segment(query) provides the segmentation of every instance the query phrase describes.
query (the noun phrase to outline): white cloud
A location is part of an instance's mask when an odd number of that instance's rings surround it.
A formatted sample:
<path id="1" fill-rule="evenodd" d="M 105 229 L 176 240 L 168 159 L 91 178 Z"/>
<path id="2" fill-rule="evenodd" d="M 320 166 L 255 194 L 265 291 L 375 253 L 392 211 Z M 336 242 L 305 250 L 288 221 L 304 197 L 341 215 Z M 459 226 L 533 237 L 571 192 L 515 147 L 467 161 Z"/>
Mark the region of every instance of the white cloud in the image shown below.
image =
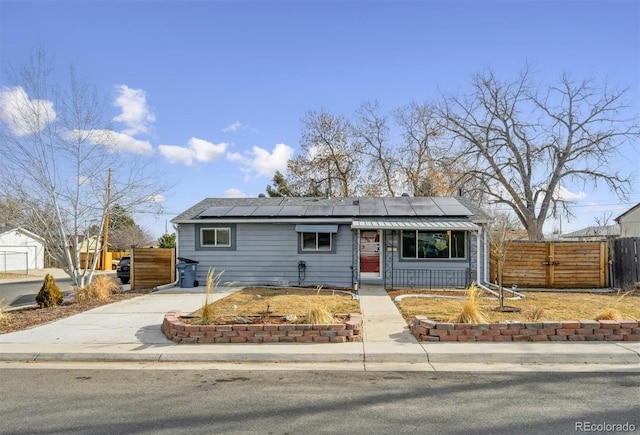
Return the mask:
<path id="1" fill-rule="evenodd" d="M 285 172 L 287 168 L 287 162 L 292 157 L 294 150 L 290 147 L 284 144 L 276 144 L 274 148 L 271 152 L 255 145 L 251 150 L 243 154 L 239 153 L 227 153 L 226 158 L 230 161 L 239 163 L 245 167 L 245 172 L 255 172 L 255 176 L 264 176 L 271 177 L 276 171 Z"/>
<path id="2" fill-rule="evenodd" d="M 180 146 L 168 145 L 159 145 L 158 148 L 159 152 L 171 163 L 182 163 L 188 166 L 192 165 L 193 159 L 193 153 L 191 149 Z"/>
<path id="3" fill-rule="evenodd" d="M 232 132 L 240 130 L 243 130 L 247 128 L 247 126 L 238 121 L 237 121 L 222 129 L 223 132 Z"/>
<path id="4" fill-rule="evenodd" d="M 118 95 L 115 100 L 114 105 L 121 108 L 122 112 L 121 114 L 113 118 L 113 121 L 124 123 L 128 127 L 121 132 L 130 135 L 135 135 L 141 133 L 148 133 L 150 128 L 150 124 L 154 123 L 156 119 L 154 114 L 150 111 L 147 105 L 145 92 L 140 89 L 132 89 L 125 85 L 119 85 L 116 89 Z"/>
<path id="5" fill-rule="evenodd" d="M 214 144 L 205 140 L 193 137 L 189 141 L 187 147 L 172 145 L 159 145 L 158 149 L 163 156 L 171 163 L 182 163 L 188 166 L 192 165 L 194 161 L 199 162 L 214 162 L 224 154 L 229 144 L 227 143 Z"/>
<path id="6" fill-rule="evenodd" d="M 226 190 L 225 189 L 223 196 L 225 198 L 245 198 L 249 197 L 249 195 L 236 188 L 230 188 Z"/>
<path id="7" fill-rule="evenodd" d="M 22 136 L 35 133 L 41 131 L 49 124 L 56 120 L 57 115 L 53 107 L 53 102 L 46 100 L 31 100 L 22 87 L 14 87 L 0 89 L 0 120 L 5 124 L 12 134 L 18 136 Z"/>
<path id="8" fill-rule="evenodd" d="M 145 198 L 145 202 L 152 203 L 162 203 L 166 201 L 166 197 L 165 196 L 160 194 L 155 194 L 157 195 L 148 196 L 150 197 Z"/>
<path id="9" fill-rule="evenodd" d="M 79 137 L 94 145 L 102 145 L 110 148 L 116 152 L 128 152 L 136 154 L 147 155 L 153 154 L 153 146 L 147 141 L 136 139 L 129 135 L 109 130 L 98 129 L 92 130 L 73 130 L 68 135 L 77 141 Z"/>
<path id="10" fill-rule="evenodd" d="M 576 202 L 583 201 L 587 196 L 585 192 L 581 191 L 577 193 L 571 191 L 563 186 L 558 186 L 555 191 L 553 196 L 555 200 L 566 202 Z"/>

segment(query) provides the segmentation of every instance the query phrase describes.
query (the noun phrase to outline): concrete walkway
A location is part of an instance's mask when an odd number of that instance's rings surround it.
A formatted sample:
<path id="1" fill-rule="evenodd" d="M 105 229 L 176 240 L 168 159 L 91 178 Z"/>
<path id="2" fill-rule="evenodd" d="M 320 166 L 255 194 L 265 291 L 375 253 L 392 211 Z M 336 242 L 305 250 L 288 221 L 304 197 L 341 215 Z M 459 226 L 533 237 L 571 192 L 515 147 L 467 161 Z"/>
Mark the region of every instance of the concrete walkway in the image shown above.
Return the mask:
<path id="1" fill-rule="evenodd" d="M 339 363 L 347 367 L 351 364 L 370 367 L 380 364 L 402 364 L 406 370 L 436 370 L 452 364 L 509 364 L 513 365 L 552 364 L 595 364 L 618 365 L 621 370 L 640 371 L 640 343 L 595 342 L 591 343 L 420 343 L 410 334 L 409 329 L 393 302 L 381 287 L 365 286 L 359 291 L 364 323 L 364 339 L 363 343 L 297 344 L 274 343 L 266 344 L 177 344 L 166 339 L 159 328 L 165 313 L 174 308 L 186 313 L 199 308 L 203 301 L 203 288 L 189 289 L 172 288 L 104 306 L 46 325 L 23 331 L 0 335 L 0 361 L 67 362 L 71 361 L 136 362 L 266 363 L 314 363 L 313 367 L 325 363 Z M 238 290 L 238 288 L 221 288 L 212 296 L 217 299 Z"/>

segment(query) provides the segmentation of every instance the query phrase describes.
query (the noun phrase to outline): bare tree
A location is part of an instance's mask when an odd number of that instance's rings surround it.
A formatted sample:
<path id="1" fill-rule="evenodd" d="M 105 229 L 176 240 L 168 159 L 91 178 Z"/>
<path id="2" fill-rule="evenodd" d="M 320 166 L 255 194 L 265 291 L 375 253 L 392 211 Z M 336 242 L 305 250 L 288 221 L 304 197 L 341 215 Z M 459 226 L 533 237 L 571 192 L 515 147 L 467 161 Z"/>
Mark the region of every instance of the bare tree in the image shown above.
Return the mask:
<path id="1" fill-rule="evenodd" d="M 359 150 L 358 145 L 349 138 L 349 122 L 342 116 L 333 115 L 325 111 L 309 111 L 302 122 L 303 126 L 301 145 L 301 153 L 288 162 L 288 171 L 291 179 L 289 184 L 296 191 L 317 191 L 319 185 L 324 185 L 330 195 L 351 196 L 357 192 L 359 184 L 360 163 L 357 157 Z"/>
<path id="2" fill-rule="evenodd" d="M 47 240 L 47 249 L 73 280 L 73 284 L 82 287 L 91 281 L 98 261 L 99 244 L 95 242 L 91 264 L 82 264 L 80 259 L 81 241 L 96 234 L 89 234 L 90 228 L 98 228 L 98 235 L 102 234 L 106 215 L 111 203 L 118 203 L 128 210 L 155 205 L 149 201 L 163 190 L 157 186 L 157 180 L 149 177 L 147 168 L 134 155 L 118 152 L 116 134 L 110 129 L 101 100 L 93 87 L 79 79 L 74 69 L 70 68 L 67 85 L 59 85 L 53 82 L 53 64 L 45 53 L 36 53 L 25 66 L 13 71 L 14 87 L 3 88 L 0 131 L 0 190 L 10 194 L 27 207 L 28 227 Z M 113 171 L 113 181 L 107 194 L 108 174 L 110 167 Z"/>
<path id="3" fill-rule="evenodd" d="M 110 232 L 109 239 L 110 244 L 115 251 L 127 251 L 131 249 L 131 247 L 148 247 L 154 244 L 155 242 L 154 238 L 150 235 L 149 231 L 136 224 L 132 224 L 117 228 Z"/>
<path id="4" fill-rule="evenodd" d="M 398 177 L 401 173 L 396 148 L 390 143 L 389 134 L 390 129 L 386 116 L 380 113 L 379 103 L 375 101 L 362 104 L 356 111 L 351 130 L 360 152 L 367 171 L 367 181 L 364 194 L 374 196 L 395 196 L 403 181 Z"/>
<path id="5" fill-rule="evenodd" d="M 510 250 L 512 247 L 515 232 L 521 227 L 518 223 L 517 218 L 511 214 L 505 213 L 495 213 L 489 226 L 490 248 L 490 258 L 495 268 L 496 274 L 495 278 L 499 287 L 500 308 L 504 309 L 504 268 L 507 261 Z"/>
<path id="6" fill-rule="evenodd" d="M 473 187 L 491 203 L 506 204 L 512 209 L 527 231 L 531 240 L 543 240 L 543 225 L 555 200 L 562 202 L 558 195 L 564 182 L 577 181 L 596 184 L 602 181 L 623 199 L 629 191 L 630 184 L 629 177 L 618 172 L 612 165 L 624 142 L 636 140 L 640 135 L 637 119 L 628 119 L 623 116 L 626 90 L 598 88 L 594 80 L 574 81 L 565 73 L 557 84 L 537 90 L 532 81 L 531 72 L 528 68 L 514 81 L 504 82 L 497 79 L 491 71 L 473 76 L 473 93 L 462 96 L 454 96 L 444 99 L 439 110 L 442 126 L 454 136 L 456 143 L 455 155 L 465 159 L 471 159 L 473 166 L 465 176 L 474 182 Z"/>

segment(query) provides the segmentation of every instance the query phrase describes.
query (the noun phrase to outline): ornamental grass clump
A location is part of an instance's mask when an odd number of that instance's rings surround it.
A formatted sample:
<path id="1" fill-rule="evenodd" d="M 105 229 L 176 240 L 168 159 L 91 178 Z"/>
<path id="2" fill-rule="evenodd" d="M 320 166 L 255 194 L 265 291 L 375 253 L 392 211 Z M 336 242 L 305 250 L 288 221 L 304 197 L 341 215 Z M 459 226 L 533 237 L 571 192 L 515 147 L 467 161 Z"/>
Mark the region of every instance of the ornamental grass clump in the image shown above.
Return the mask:
<path id="1" fill-rule="evenodd" d="M 120 287 L 116 281 L 111 277 L 104 275 L 98 275 L 93 279 L 91 283 L 83 288 L 76 289 L 75 294 L 75 301 L 79 303 L 98 301 L 104 302 L 110 300 L 111 295 L 121 292 Z"/>
<path id="2" fill-rule="evenodd" d="M 479 297 L 480 291 L 474 282 L 467 290 L 467 299 L 462 307 L 461 312 L 452 319 L 451 322 L 456 323 L 477 324 L 484 323 L 488 323 L 487 318 L 482 313 L 479 307 L 480 295 Z"/>
<path id="3" fill-rule="evenodd" d="M 204 325 L 213 324 L 215 317 L 215 304 L 210 302 L 210 295 L 213 290 L 217 289 L 220 283 L 222 274 L 225 272 L 221 271 L 217 275 L 214 268 L 210 268 L 207 275 L 207 282 L 205 294 L 205 300 L 204 300 L 200 315 L 200 324 Z"/>
<path id="4" fill-rule="evenodd" d="M 593 319 L 597 321 L 602 320 L 611 320 L 618 321 L 622 319 L 622 315 L 620 313 L 615 307 L 617 307 L 627 295 L 635 293 L 633 289 L 622 294 L 618 290 L 618 296 L 612 305 L 612 306 L 598 313 Z"/>
<path id="5" fill-rule="evenodd" d="M 62 304 L 63 300 L 63 294 L 55 282 L 55 280 L 51 274 L 47 274 L 44 279 L 43 284 L 36 297 L 36 302 L 40 308 L 44 308 L 51 307 Z"/>
<path id="6" fill-rule="evenodd" d="M 311 299 L 309 308 L 308 313 L 308 319 L 307 319 L 310 324 L 330 324 L 334 323 L 334 318 L 332 313 L 326 303 L 323 303 L 322 299 L 319 295 L 322 288 L 321 286 L 318 286 L 316 295 Z"/>

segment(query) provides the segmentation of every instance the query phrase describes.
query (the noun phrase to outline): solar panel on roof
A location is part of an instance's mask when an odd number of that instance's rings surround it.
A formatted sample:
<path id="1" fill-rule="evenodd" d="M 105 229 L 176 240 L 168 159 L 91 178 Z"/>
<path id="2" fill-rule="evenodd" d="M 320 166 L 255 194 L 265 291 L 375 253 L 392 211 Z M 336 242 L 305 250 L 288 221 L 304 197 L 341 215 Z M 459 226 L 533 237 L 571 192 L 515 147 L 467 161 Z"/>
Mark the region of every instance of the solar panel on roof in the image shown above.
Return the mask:
<path id="1" fill-rule="evenodd" d="M 306 206 L 287 206 L 282 208 L 280 212 L 279 211 L 278 216 L 304 216 L 305 212 L 306 212 L 307 208 Z"/>
<path id="2" fill-rule="evenodd" d="M 264 216 L 268 217 L 273 216 L 277 216 L 282 209 L 284 207 L 280 206 L 258 206 L 252 215 L 257 217 L 260 216 Z"/>
<path id="3" fill-rule="evenodd" d="M 360 211 L 359 207 L 356 205 L 337 205 L 333 207 L 332 216 L 358 216 Z"/>
<path id="4" fill-rule="evenodd" d="M 442 210 L 435 205 L 436 204 L 430 203 L 432 204 L 417 205 L 419 204 L 412 204 L 413 209 L 418 216 L 440 216 L 443 214 Z"/>
<path id="5" fill-rule="evenodd" d="M 232 208 L 233 207 L 225 206 L 215 206 L 207 209 L 203 212 L 198 215 L 198 217 L 220 217 L 226 215 Z"/>
<path id="6" fill-rule="evenodd" d="M 412 206 L 417 205 L 436 205 L 431 197 L 410 197 L 409 196 L 408 201 Z"/>
<path id="7" fill-rule="evenodd" d="M 226 215 L 229 216 L 250 216 L 257 208 L 257 206 L 236 206 L 231 209 L 231 211 Z"/>
<path id="8" fill-rule="evenodd" d="M 387 216 L 387 212 L 386 208 L 383 203 L 373 204 L 364 204 L 363 205 L 361 201 L 360 208 L 360 216 Z"/>
<path id="9" fill-rule="evenodd" d="M 473 215 L 470 211 L 454 198 L 449 197 L 447 198 L 434 198 L 434 201 L 438 207 L 442 210 L 445 216 L 464 216 Z"/>
<path id="10" fill-rule="evenodd" d="M 331 216 L 333 211 L 333 205 L 312 205 L 306 208 L 305 216 Z"/>
<path id="11" fill-rule="evenodd" d="M 406 197 L 401 197 L 397 198 L 384 198 L 383 202 L 387 211 L 387 215 L 392 216 L 415 216 L 415 212 L 409 204 Z"/>

